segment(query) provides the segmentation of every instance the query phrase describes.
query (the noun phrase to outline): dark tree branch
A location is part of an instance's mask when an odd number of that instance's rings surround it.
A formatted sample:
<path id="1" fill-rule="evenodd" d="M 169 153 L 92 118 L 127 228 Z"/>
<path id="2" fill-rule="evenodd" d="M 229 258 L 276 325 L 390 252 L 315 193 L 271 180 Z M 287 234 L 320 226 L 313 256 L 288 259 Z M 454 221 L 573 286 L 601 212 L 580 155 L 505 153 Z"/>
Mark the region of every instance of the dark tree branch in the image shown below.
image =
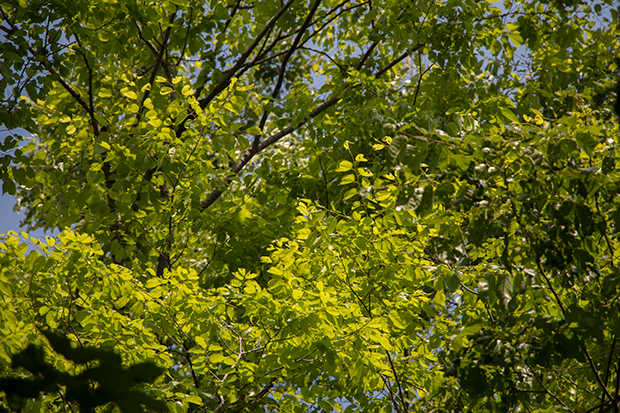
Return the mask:
<path id="1" fill-rule="evenodd" d="M 373 42 L 366 52 L 362 57 L 358 63 L 356 67 L 356 70 L 361 70 L 365 63 L 372 53 L 380 41 L 378 40 L 374 42 Z"/>
<path id="2" fill-rule="evenodd" d="M 601 378 L 593 362 L 593 360 L 588 351 L 584 343 L 583 345 L 583 349 L 588 361 L 589 365 L 595 376 L 604 393 L 604 394 L 610 401 L 614 402 L 614 399 L 609 392 L 606 385 L 605 384 Z"/>
<path id="3" fill-rule="evenodd" d="M 618 396 L 620 391 L 620 360 L 619 358 L 618 363 L 616 369 L 616 375 L 615 392 L 613 401 L 615 410 L 617 413 L 619 409 L 620 411 L 620 400 Z"/>
<path id="4" fill-rule="evenodd" d="M 288 8 L 290 7 L 295 0 L 289 0 L 267 24 L 248 48 L 241 56 L 233 67 L 220 81 L 210 92 L 205 98 L 200 101 L 200 107 L 204 108 L 222 91 L 228 86 L 232 78 L 239 69 L 243 66 L 250 55 L 258 45 L 262 39 L 271 29 Z"/>
<path id="5" fill-rule="evenodd" d="M 233 176 L 239 172 L 252 158 L 256 154 L 299 128 L 305 124 L 311 119 L 317 116 L 338 102 L 339 102 L 340 98 L 334 97 L 319 106 L 309 113 L 305 120 L 300 121 L 296 126 L 290 126 L 262 141 L 258 145 L 249 147 L 230 170 L 232 173 L 227 179 L 227 183 L 230 183 Z M 221 190 L 215 189 L 207 196 L 206 200 L 201 203 L 201 209 L 206 209 L 216 201 L 222 194 Z"/>
<path id="6" fill-rule="evenodd" d="M 603 403 L 601 403 L 583 412 L 584 413 L 590 413 L 596 410 L 596 409 L 600 409 L 599 412 L 600 413 L 604 412 L 606 407 L 610 407 L 609 403 L 605 402 Z"/>
<path id="7" fill-rule="evenodd" d="M 0 23 L 0 30 L 1 30 L 8 35 L 12 35 L 14 33 L 15 29 L 13 28 L 7 28 L 3 26 Z"/>
<path id="8" fill-rule="evenodd" d="M 394 375 L 398 389 L 399 398 L 400 398 L 402 405 L 402 409 L 405 413 L 409 413 L 408 412 L 407 402 L 405 400 L 400 380 L 396 371 L 391 357 L 388 351 L 386 349 L 386 355 L 390 364 L 391 369 Z"/>
<path id="9" fill-rule="evenodd" d="M 169 25 L 166 31 L 165 31 L 161 46 L 157 56 L 156 61 L 150 76 L 149 80 L 149 84 L 152 86 L 155 80 L 157 73 L 162 62 L 163 57 L 166 50 L 167 44 L 172 27 L 172 24 L 176 16 L 176 11 L 170 15 L 169 20 Z M 143 111 L 145 102 L 148 98 L 150 94 L 152 87 L 146 89 L 143 96 L 137 116 L 139 122 Z"/>
<path id="10" fill-rule="evenodd" d="M 613 340 L 611 350 L 608 358 L 604 379 L 604 385 L 607 386 L 613 357 L 613 354 L 615 350 L 615 347 L 617 339 L 617 335 L 614 335 L 614 339 Z M 616 393 L 615 397 L 617 398 L 617 393 L 618 389 L 616 387 Z M 601 399 L 604 400 L 604 391 Z M 603 409 L 603 407 L 602 406 L 600 412 L 602 413 Z"/>
<path id="11" fill-rule="evenodd" d="M 272 32 L 274 27 L 272 27 L 265 37 L 263 44 L 257 53 L 254 59 L 249 65 L 250 67 L 254 65 L 260 57 L 267 53 L 269 53 L 281 39 L 286 38 L 281 33 L 274 39 L 267 48 L 267 42 Z M 284 52 L 276 54 L 279 56 Z"/>
<path id="12" fill-rule="evenodd" d="M 375 77 L 379 77 L 388 71 L 397 64 L 399 63 L 407 57 L 410 53 L 415 51 L 419 48 L 423 46 L 419 44 L 418 44 L 410 51 L 406 51 L 403 53 L 396 59 L 391 62 L 375 74 Z"/>
<path id="13" fill-rule="evenodd" d="M 526 362 L 525 363 L 528 367 L 532 373 L 532 374 L 538 383 L 545 392 L 547 394 L 557 401 L 557 402 L 570 412 L 573 413 L 575 412 L 571 409 L 560 399 L 553 393 L 547 389 L 544 385 L 542 381 L 536 374 L 532 367 Z"/>
<path id="14" fill-rule="evenodd" d="M 309 25 L 321 2 L 321 0 L 316 0 L 296 36 L 293 43 L 286 54 L 281 64 L 279 74 L 271 96 L 272 99 L 276 99 L 278 96 L 282 86 L 286 72 L 286 68 L 289 60 L 297 49 L 303 35 Z M 259 127 L 262 131 L 269 115 L 269 111 L 265 110 L 259 123 Z M 258 145 L 258 136 L 254 141 L 253 145 Z"/>
<path id="15" fill-rule="evenodd" d="M 93 91 L 93 71 L 88 61 L 87 57 L 83 51 L 83 47 L 77 35 L 73 32 L 73 38 L 74 36 L 77 42 L 80 47 L 79 52 L 83 60 L 88 71 L 88 95 L 89 101 L 88 110 L 92 125 L 93 125 L 94 133 L 95 137 L 99 136 L 100 132 L 100 127 L 94 115 L 95 111 Z"/>
<path id="16" fill-rule="evenodd" d="M 383 381 L 388 391 L 393 405 L 397 413 L 400 413 L 400 409 L 392 388 L 392 387 L 386 377 L 380 371 L 379 374 Z"/>
<path id="17" fill-rule="evenodd" d="M 430 66 L 423 72 L 421 70 L 422 67 L 421 52 L 418 55 L 418 65 L 419 75 L 415 94 L 413 104 L 414 108 L 416 105 L 417 101 L 421 87 L 421 84 L 423 76 L 431 69 L 432 65 L 428 65 Z"/>
<path id="18" fill-rule="evenodd" d="M 241 0 L 237 0 L 233 6 L 232 5 L 232 10 L 231 10 L 229 19 L 225 22 L 224 29 L 223 27 L 222 33 L 227 31 L 228 28 L 233 19 L 240 7 L 240 4 Z"/>
<path id="19" fill-rule="evenodd" d="M 138 24 L 136 24 L 138 31 L 139 36 L 142 41 L 151 51 L 156 57 L 159 56 L 159 50 L 150 40 L 146 40 L 143 36 L 142 27 Z M 168 81 L 172 82 L 172 75 L 170 71 L 170 64 L 166 59 L 162 58 L 162 66 L 166 74 Z M 151 68 L 154 66 L 150 66 Z"/>
<path id="20" fill-rule="evenodd" d="M 87 67 L 89 70 L 89 79 L 90 91 L 89 89 L 91 104 L 90 104 L 71 86 L 69 82 L 62 77 L 53 67 L 50 61 L 44 61 L 43 65 L 52 75 L 56 77 L 58 81 L 63 87 L 89 115 L 95 136 L 98 136 L 100 132 L 100 127 L 95 117 L 94 107 L 92 105 L 92 72 L 87 63 Z M 27 48 L 33 55 L 37 55 L 39 51 L 35 51 L 31 45 Z"/>
<path id="21" fill-rule="evenodd" d="M 341 15 L 348 11 L 362 6 L 369 2 L 362 2 L 362 3 L 346 8 L 342 9 L 341 11 L 337 13 L 328 20 L 324 21 L 324 23 L 307 38 L 304 42 L 305 43 L 319 33 Z M 344 6 L 345 4 L 350 2 L 349 0 L 345 0 L 331 10 L 326 16 L 326 17 L 340 7 Z M 313 22 L 313 24 L 317 22 Z"/>
<path id="22" fill-rule="evenodd" d="M 136 26 L 138 29 L 138 33 L 140 38 L 148 48 L 152 51 L 156 57 L 159 53 L 158 49 L 153 44 L 150 40 L 146 40 L 143 36 L 143 32 L 142 27 L 138 24 L 136 22 Z"/>
<path id="23" fill-rule="evenodd" d="M 321 50 L 317 50 L 313 48 L 304 46 L 301 47 L 305 50 L 308 50 L 315 53 L 322 55 L 328 58 L 334 65 L 338 67 L 343 74 L 347 73 L 346 67 L 342 65 L 329 55 L 330 54 Z"/>
<path id="24" fill-rule="evenodd" d="M 227 185 L 231 182 L 232 178 L 236 174 L 259 152 L 298 129 L 312 119 L 336 104 L 342 99 L 339 97 L 333 97 L 317 107 L 312 111 L 302 120 L 293 126 L 289 126 L 257 144 L 247 149 L 230 170 L 231 174 L 227 178 Z M 201 209 L 204 210 L 210 207 L 223 193 L 221 189 L 214 189 L 201 204 Z M 389 63 L 374 76 L 379 77 L 405 58 L 407 53 L 403 54 Z M 418 44 L 411 51 L 415 51 L 422 47 L 422 44 Z"/>
<path id="25" fill-rule="evenodd" d="M 325 189 L 325 196 L 326 208 L 330 209 L 329 201 L 329 197 L 328 184 L 326 174 L 321 158 L 324 155 L 319 155 L 318 159 L 321 169 L 323 177 Z"/>
<path id="26" fill-rule="evenodd" d="M 536 261 L 537 265 L 538 268 L 541 275 L 545 280 L 550 289 L 555 297 L 558 304 L 563 314 L 565 314 L 565 309 L 560 298 L 553 287 L 550 280 L 548 279 L 543 270 L 540 261 L 539 257 Z"/>
<path id="27" fill-rule="evenodd" d="M 186 34 L 184 40 L 183 47 L 180 53 L 178 61 L 176 65 L 175 66 L 175 71 L 178 72 L 178 67 L 183 60 L 183 57 L 187 48 L 189 36 L 192 24 L 193 12 L 194 8 L 191 8 L 189 18 L 187 19 L 188 23 Z"/>
<path id="28" fill-rule="evenodd" d="M 47 68 L 51 74 L 55 76 L 59 82 L 76 101 L 83 109 L 87 111 L 91 115 L 92 109 L 86 101 L 74 88 L 53 68 L 49 62 L 46 63 Z"/>

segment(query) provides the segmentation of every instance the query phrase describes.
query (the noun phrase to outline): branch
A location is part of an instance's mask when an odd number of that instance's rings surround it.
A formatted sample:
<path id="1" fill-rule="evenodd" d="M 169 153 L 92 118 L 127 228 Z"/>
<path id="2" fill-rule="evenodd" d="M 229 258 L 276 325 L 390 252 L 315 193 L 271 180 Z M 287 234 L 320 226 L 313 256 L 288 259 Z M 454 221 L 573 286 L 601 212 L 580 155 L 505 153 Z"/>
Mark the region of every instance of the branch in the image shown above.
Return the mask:
<path id="1" fill-rule="evenodd" d="M 176 11 L 170 15 L 169 20 L 169 25 L 164 35 L 162 42 L 161 47 L 157 55 L 155 64 L 150 76 L 149 83 L 152 87 L 157 73 L 162 62 L 162 60 L 167 44 L 171 30 L 173 22 L 176 16 Z M 138 120 L 140 120 L 143 110 L 145 101 L 150 95 L 151 88 L 147 88 L 144 93 L 137 116 Z"/>
<path id="2" fill-rule="evenodd" d="M 561 405 L 566 409 L 572 413 L 574 413 L 575 412 L 571 409 L 554 394 L 547 389 L 546 388 L 536 374 L 532 367 L 526 362 L 524 363 L 526 364 L 541 387 L 545 392 L 546 393 L 552 397 Z"/>
<path id="3" fill-rule="evenodd" d="M 215 87 L 211 91 L 208 96 L 200 101 L 200 107 L 204 109 L 218 94 L 226 88 L 238 69 L 242 67 L 247 59 L 260 42 L 263 37 L 270 31 L 277 21 L 292 4 L 296 0 L 289 0 L 267 24 L 249 47 L 242 55 L 227 75 L 225 75 Z"/>
<path id="4" fill-rule="evenodd" d="M 385 376 L 380 372 L 379 373 L 380 377 L 381 377 L 385 384 L 387 389 L 388 389 L 392 403 L 394 406 L 396 411 L 400 413 L 400 410 L 397 402 L 395 398 L 394 393 L 391 386 L 390 386 L 389 382 Z"/>
<path id="5" fill-rule="evenodd" d="M 596 377 L 597 381 L 602 388 L 604 393 L 609 399 L 613 403 L 614 399 L 609 392 L 606 385 L 605 384 L 602 380 L 593 362 L 593 360 L 584 343 L 583 348 L 584 346 L 584 352 L 588 360 L 589 365 Z"/>
<path id="6" fill-rule="evenodd" d="M 308 41 L 321 31 L 341 15 L 351 10 L 362 6 L 368 3 L 370 3 L 367 1 L 352 6 L 347 8 L 344 8 L 329 19 L 324 21 L 324 23 L 309 36 L 304 42 L 305 43 Z M 324 18 L 327 18 L 330 14 L 334 13 L 337 9 L 345 5 L 351 1 L 349 0 L 345 0 L 333 8 L 326 14 Z"/>
<path id="7" fill-rule="evenodd" d="M 296 51 L 300 41 L 305 31 L 309 25 L 321 2 L 321 0 L 316 0 L 296 36 L 293 43 L 284 57 L 284 58 L 280 67 L 280 71 L 278 76 L 277 81 L 271 96 L 273 100 L 278 96 L 283 83 L 284 77 L 286 73 L 286 67 L 294 52 Z M 265 110 L 259 123 L 259 129 L 263 129 L 269 115 L 269 111 Z M 258 136 L 254 141 L 253 145 L 258 145 Z"/>
<path id="8" fill-rule="evenodd" d="M 606 407 L 610 406 L 610 404 L 605 402 L 606 403 L 601 403 L 583 412 L 584 413 L 590 413 L 600 408 L 600 412 L 601 412 L 605 411 L 603 409 Z"/>
<path id="9" fill-rule="evenodd" d="M 140 38 L 156 57 L 159 55 L 159 51 L 155 45 L 151 41 L 144 38 L 142 32 L 143 34 L 142 27 L 136 23 L 136 27 L 138 28 L 138 34 Z M 163 67 L 167 77 L 168 81 L 172 82 L 172 76 L 169 69 L 169 64 L 166 60 L 162 58 Z"/>
<path id="10" fill-rule="evenodd" d="M 618 396 L 620 389 L 620 360 L 619 358 L 618 363 L 616 370 L 616 375 L 615 392 L 613 402 L 614 400 L 616 412 L 617 411 L 620 403 L 620 399 L 619 401 Z"/>
<path id="11" fill-rule="evenodd" d="M 410 51 L 406 51 L 403 53 L 396 59 L 391 62 L 382 69 L 375 74 L 375 77 L 379 77 L 403 60 L 409 55 L 409 53 L 413 52 L 419 49 L 423 45 L 419 44 L 418 44 Z"/>
<path id="12" fill-rule="evenodd" d="M 45 64 L 50 72 L 52 74 L 57 77 L 59 82 L 70 94 L 78 103 L 81 106 L 91 115 L 92 109 L 86 101 L 57 71 L 53 68 L 49 62 L 46 62 Z M 31 48 L 28 49 L 32 52 L 35 51 Z"/>
<path id="13" fill-rule="evenodd" d="M 233 176 L 239 172 L 253 157 L 256 154 L 304 125 L 309 121 L 340 101 L 340 97 L 334 97 L 320 105 L 307 115 L 306 119 L 302 120 L 295 126 L 290 126 L 262 141 L 258 145 L 248 148 L 231 169 L 231 174 L 227 179 L 227 186 L 231 181 Z M 218 189 L 214 189 L 201 204 L 201 209 L 203 210 L 209 207 L 224 193 Z"/>
<path id="14" fill-rule="evenodd" d="M 356 67 L 356 70 L 360 71 L 366 61 L 370 56 L 380 41 L 378 40 L 374 42 L 373 42 L 369 48 L 359 61 Z"/>
<path id="15" fill-rule="evenodd" d="M 230 16 L 228 20 L 226 21 L 223 30 L 220 32 L 222 33 L 226 32 L 228 28 L 234 17 L 239 9 L 240 4 L 241 0 L 237 0 L 234 6 L 232 6 L 232 11 L 230 12 Z M 228 9 L 231 6 L 227 6 Z"/>
<path id="16" fill-rule="evenodd" d="M 614 262 L 614 250 L 612 246 L 606 230 L 604 230 L 603 233 L 608 249 L 610 253 L 610 262 L 612 267 L 615 267 Z M 602 218 L 604 222 L 606 221 L 605 217 L 601 211 L 598 200 L 599 198 L 599 194 L 598 191 L 595 197 L 595 200 L 597 211 L 600 217 Z M 607 228 L 607 225 L 605 225 L 604 228 Z"/>
<path id="17" fill-rule="evenodd" d="M 98 137 L 100 133 L 100 128 L 96 119 L 94 115 L 94 109 L 93 82 L 93 71 L 90 65 L 89 65 L 87 57 L 83 51 L 82 52 L 83 47 L 79 39 L 75 33 L 72 34 L 76 39 L 77 42 L 80 47 L 79 52 L 82 57 L 86 67 L 88 71 L 88 86 L 89 110 L 88 110 L 94 130 L 95 137 Z"/>
<path id="18" fill-rule="evenodd" d="M 94 107 L 89 104 L 69 83 L 67 80 L 66 80 L 54 69 L 49 61 L 46 61 L 42 63 L 46 69 L 53 75 L 57 78 L 59 82 L 89 115 L 94 131 L 95 135 L 98 136 L 100 131 L 99 125 L 94 115 Z M 28 50 L 34 55 L 38 54 L 38 52 L 34 50 L 32 46 L 28 46 Z M 87 63 L 89 71 L 91 70 Z M 92 82 L 92 78 L 88 80 Z M 92 77 L 92 72 L 90 72 L 90 73 Z"/>
<path id="19" fill-rule="evenodd" d="M 558 295 L 552 285 L 550 281 L 546 276 L 544 272 L 540 263 L 540 259 L 538 257 L 536 261 L 537 262 L 537 266 L 541 275 L 542 275 L 554 296 L 555 296 L 557 302 L 563 314 L 565 313 L 565 310 L 563 305 Z"/>
<path id="20" fill-rule="evenodd" d="M 289 126 L 257 144 L 247 149 L 230 170 L 231 174 L 226 178 L 226 187 L 231 181 L 233 176 L 239 172 L 256 154 L 274 143 L 298 129 L 309 121 L 340 101 L 341 97 L 333 97 L 317 107 L 307 115 L 304 119 L 300 121 L 294 126 Z M 223 194 L 222 190 L 214 189 L 201 204 L 201 211 L 208 208 Z M 405 52 L 376 73 L 374 76 L 379 77 L 405 58 L 409 52 Z M 417 50 L 425 45 L 419 44 L 410 50 L 412 52 Z"/>
<path id="21" fill-rule="evenodd" d="M 180 53 L 179 58 L 176 65 L 175 66 L 175 71 L 178 72 L 178 68 L 180 64 L 183 60 L 183 55 L 184 57 L 188 44 L 188 40 L 191 28 L 194 8 L 190 8 L 190 14 L 188 19 L 188 24 L 186 34 L 184 40 L 183 47 Z"/>
<path id="22" fill-rule="evenodd" d="M 402 387 L 397 373 L 393 364 L 392 358 L 391 357 L 388 351 L 386 349 L 386 354 L 388 358 L 391 368 L 395 378 L 398 389 L 399 396 L 401 400 L 403 407 L 403 411 L 406 413 L 408 412 L 407 404 L 404 398 Z"/>
<path id="23" fill-rule="evenodd" d="M 617 335 L 614 334 L 614 338 L 612 344 L 611 350 L 608 359 L 605 374 L 604 381 L 604 385 L 607 386 L 609 377 L 610 370 L 616 343 L 617 341 Z M 616 387 L 616 398 L 618 389 Z M 601 407 L 601 412 L 603 411 L 603 407 Z"/>
<path id="24" fill-rule="evenodd" d="M 319 155 L 318 159 L 321 169 L 323 176 L 324 184 L 325 188 L 326 208 L 329 208 L 329 198 L 328 185 L 325 170 L 323 166 L 321 158 L 324 155 Z"/>

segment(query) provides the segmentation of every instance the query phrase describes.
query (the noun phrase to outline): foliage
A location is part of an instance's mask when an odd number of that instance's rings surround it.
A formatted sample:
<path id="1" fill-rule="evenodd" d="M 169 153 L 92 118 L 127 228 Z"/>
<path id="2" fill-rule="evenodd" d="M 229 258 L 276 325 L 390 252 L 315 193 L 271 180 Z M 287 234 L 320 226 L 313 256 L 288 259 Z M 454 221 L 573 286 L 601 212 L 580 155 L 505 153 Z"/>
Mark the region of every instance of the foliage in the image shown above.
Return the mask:
<path id="1" fill-rule="evenodd" d="M 142 404 L 152 410 L 162 412 L 168 411 L 166 405 L 150 397 L 139 391 L 131 390 L 136 384 L 153 382 L 164 371 L 152 363 L 137 364 L 125 369 L 121 366 L 121 358 L 113 352 L 86 347 L 73 348 L 69 339 L 54 333 L 42 331 L 55 351 L 74 363 L 87 365 L 98 360 L 97 365 L 91 365 L 75 376 L 61 372 L 44 360 L 44 352 L 42 348 L 31 344 L 21 352 L 13 356 L 12 369 L 23 368 L 31 373 L 35 378 L 0 378 L 0 388 L 5 394 L 10 407 L 15 411 L 21 411 L 27 398 L 37 398 L 43 392 L 59 392 L 61 385 L 66 390 L 62 400 L 70 405 L 75 404 L 84 412 L 93 412 L 95 407 L 112 402 L 118 405 L 122 412 L 143 412 Z"/>
<path id="2" fill-rule="evenodd" d="M 44 242 L 22 235 L 6 234 L 0 246 L 0 365 L 6 369 L 27 344 L 41 342 L 40 329 L 70 337 L 77 345 L 114 350 L 126 365 L 154 363 L 166 370 L 162 378 L 147 386 L 149 394 L 166 403 L 169 411 L 357 411 L 414 412 L 618 411 L 620 381 L 618 234 L 620 230 L 620 174 L 616 165 L 619 129 L 612 110 L 619 69 L 618 10 L 611 1 L 504 1 L 329 1 L 298 2 L 166 0 L 159 2 L 101 0 L 43 1 L 3 2 L 0 118 L 12 135 L 1 146 L 3 191 L 17 196 L 29 227 L 63 231 Z M 66 401 L 50 393 L 25 408 L 64 409 Z M 49 351 L 45 357 L 60 371 L 84 371 Z"/>

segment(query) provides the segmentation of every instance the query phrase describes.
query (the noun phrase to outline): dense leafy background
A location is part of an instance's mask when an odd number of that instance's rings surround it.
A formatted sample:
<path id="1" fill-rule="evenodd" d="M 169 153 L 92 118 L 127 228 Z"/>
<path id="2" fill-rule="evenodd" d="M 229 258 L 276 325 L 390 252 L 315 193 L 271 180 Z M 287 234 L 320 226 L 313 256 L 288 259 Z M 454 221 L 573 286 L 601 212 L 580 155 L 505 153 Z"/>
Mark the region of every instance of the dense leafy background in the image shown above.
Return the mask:
<path id="1" fill-rule="evenodd" d="M 620 380 L 618 233 L 620 226 L 619 174 L 616 164 L 619 126 L 612 109 L 619 69 L 618 8 L 610 1 L 435 1 L 230 1 L 166 0 L 159 2 L 99 0 L 45 1 L 2 2 L 1 120 L 9 131 L 26 130 L 28 134 L 13 133 L 1 146 L 3 192 L 18 196 L 27 228 L 57 229 L 64 232 L 43 242 L 23 234 L 7 234 L 0 245 L 0 365 L 8 378 L 28 376 L 22 369 L 10 370 L 11 359 L 30 344 L 47 346 L 46 360 L 64 374 L 76 376 L 88 368 L 51 352 L 39 330 L 55 330 L 80 346 L 114 350 L 126 365 L 155 362 L 166 372 L 145 390 L 174 412 L 305 411 L 431 412 L 492 411 L 503 412 L 618 411 Z M 74 408 L 61 389 L 28 402 L 28 410 Z"/>

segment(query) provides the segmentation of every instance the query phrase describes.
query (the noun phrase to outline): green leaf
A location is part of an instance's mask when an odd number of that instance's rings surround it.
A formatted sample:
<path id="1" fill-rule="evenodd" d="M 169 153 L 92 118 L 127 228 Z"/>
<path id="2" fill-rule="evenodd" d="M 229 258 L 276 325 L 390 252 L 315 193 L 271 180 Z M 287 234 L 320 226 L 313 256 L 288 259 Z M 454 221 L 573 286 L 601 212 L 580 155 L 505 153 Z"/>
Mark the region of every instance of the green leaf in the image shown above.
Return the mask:
<path id="1" fill-rule="evenodd" d="M 338 169 L 337 167 L 336 172 L 344 172 L 348 171 L 352 169 L 353 165 L 351 162 L 347 161 L 341 161 L 339 164 Z"/>
<path id="2" fill-rule="evenodd" d="M 94 154 L 96 155 L 100 154 L 105 153 L 110 150 L 110 145 L 106 142 L 103 141 L 95 143 L 94 148 Z"/>
<path id="3" fill-rule="evenodd" d="M 496 287 L 496 291 L 497 297 L 499 297 L 501 302 L 505 305 L 509 302 L 512 297 L 513 291 L 513 287 L 512 278 L 509 273 L 501 273 L 497 275 Z"/>
<path id="4" fill-rule="evenodd" d="M 588 133 L 578 132 L 576 135 L 576 139 L 580 146 L 589 156 L 593 156 L 593 152 L 598 142 Z"/>
<path id="5" fill-rule="evenodd" d="M 126 97 L 130 99 L 137 100 L 138 97 L 137 96 L 136 92 L 131 90 L 127 88 L 123 88 L 122 90 L 121 88 L 121 94 Z"/>
<path id="6" fill-rule="evenodd" d="M 519 122 L 517 117 L 514 112 L 513 113 L 510 109 L 504 108 L 501 111 L 502 115 L 512 122 L 514 123 L 518 123 Z"/>

